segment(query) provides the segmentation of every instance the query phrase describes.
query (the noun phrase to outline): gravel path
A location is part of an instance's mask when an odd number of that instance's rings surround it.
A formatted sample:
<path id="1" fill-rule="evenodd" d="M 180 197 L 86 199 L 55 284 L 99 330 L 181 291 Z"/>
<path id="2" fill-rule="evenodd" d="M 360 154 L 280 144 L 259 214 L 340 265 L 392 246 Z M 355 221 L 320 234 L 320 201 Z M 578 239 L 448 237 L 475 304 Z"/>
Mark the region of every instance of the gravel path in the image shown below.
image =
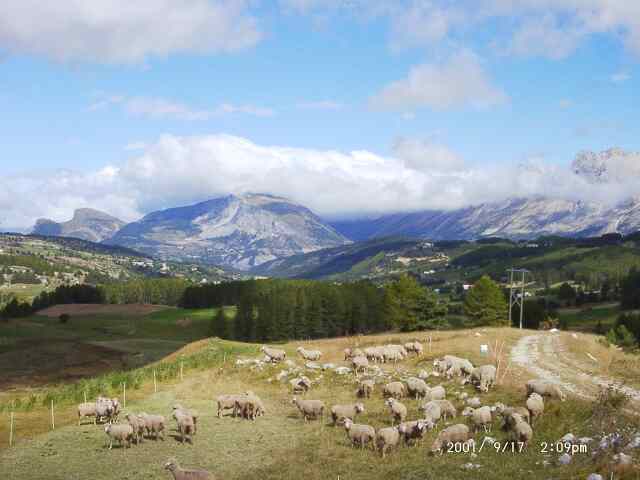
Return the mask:
<path id="1" fill-rule="evenodd" d="M 583 398 L 592 399 L 597 395 L 601 388 L 614 384 L 628 395 L 634 404 L 640 407 L 640 391 L 621 384 L 613 379 L 593 375 L 586 372 L 584 364 L 578 360 L 566 350 L 560 334 L 546 332 L 522 337 L 511 351 L 511 361 L 516 365 L 533 373 L 538 377 L 557 384 L 570 393 Z"/>

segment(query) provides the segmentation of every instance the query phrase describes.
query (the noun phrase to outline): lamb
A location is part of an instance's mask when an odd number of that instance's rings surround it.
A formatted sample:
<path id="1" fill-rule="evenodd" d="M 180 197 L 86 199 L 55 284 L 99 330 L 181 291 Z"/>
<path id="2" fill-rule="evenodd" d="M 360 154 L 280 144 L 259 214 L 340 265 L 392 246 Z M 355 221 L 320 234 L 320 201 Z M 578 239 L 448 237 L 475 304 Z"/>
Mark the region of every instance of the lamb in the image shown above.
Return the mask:
<path id="1" fill-rule="evenodd" d="M 455 443 L 462 442 L 467 442 L 471 437 L 469 427 L 463 424 L 456 424 L 445 429 L 440 432 L 434 441 L 431 447 L 431 453 L 434 454 L 439 452 L 442 453 L 443 448 Z"/>
<path id="2" fill-rule="evenodd" d="M 189 443 L 193 443 L 192 437 L 195 432 L 195 426 L 194 419 L 192 416 L 185 413 L 181 410 L 174 410 L 174 417 L 177 423 L 177 429 L 180 434 L 182 444 L 186 439 Z"/>
<path id="3" fill-rule="evenodd" d="M 530 394 L 530 395 L 526 402 L 526 407 L 529 412 L 530 416 L 530 425 L 533 426 L 538 417 L 542 415 L 544 411 L 544 401 L 542 396 L 534 392 Z"/>
<path id="4" fill-rule="evenodd" d="M 564 402 L 566 399 L 565 393 L 561 390 L 559 386 L 546 380 L 538 379 L 528 381 L 526 385 L 527 397 L 532 393 L 537 393 L 542 396 L 551 398 L 555 399 L 559 399 Z"/>
<path id="5" fill-rule="evenodd" d="M 359 384 L 358 390 L 356 391 L 356 395 L 362 398 L 370 398 L 371 394 L 374 390 L 375 386 L 375 382 L 372 380 L 362 380 Z"/>
<path id="6" fill-rule="evenodd" d="M 446 395 L 446 392 L 443 386 L 439 385 L 429 389 L 427 393 L 424 397 L 424 399 L 428 401 L 433 400 L 441 400 L 445 399 Z"/>
<path id="7" fill-rule="evenodd" d="M 385 403 L 390 409 L 392 417 L 392 427 L 396 421 L 401 424 L 406 418 L 407 414 L 407 410 L 406 406 L 394 398 L 392 397 L 387 399 Z"/>
<path id="8" fill-rule="evenodd" d="M 185 415 L 190 416 L 193 420 L 194 427 L 193 432 L 194 436 L 197 432 L 197 423 L 199 414 L 196 410 L 192 410 L 184 408 L 181 404 L 175 404 L 173 407 L 173 417 L 177 420 L 176 416 L 176 412 L 181 412 Z"/>
<path id="9" fill-rule="evenodd" d="M 97 422 L 97 415 L 96 402 L 93 403 L 83 403 L 79 404 L 77 408 L 78 418 L 78 425 L 81 426 L 81 420 L 85 417 L 93 417 L 94 426 Z"/>
<path id="10" fill-rule="evenodd" d="M 526 447 L 531 440 L 533 436 L 533 431 L 531 427 L 522 417 L 522 416 L 516 413 L 517 414 L 513 414 L 514 422 L 515 422 L 511 430 L 512 440 L 515 442 L 522 442 Z"/>
<path id="11" fill-rule="evenodd" d="M 275 363 L 286 360 L 286 352 L 283 350 L 271 348 L 266 346 L 261 346 L 261 350 L 268 358 L 270 362 Z"/>
<path id="12" fill-rule="evenodd" d="M 108 421 L 111 423 L 110 419 L 114 417 L 114 406 L 110 399 L 99 397 L 95 404 L 95 411 L 96 421 Z"/>
<path id="13" fill-rule="evenodd" d="M 238 395 L 235 400 L 234 412 L 234 416 L 240 415 L 241 417 L 246 419 L 255 420 L 257 416 L 260 416 L 264 414 L 264 407 L 259 397 L 251 391 L 247 391 L 244 395 Z"/>
<path id="14" fill-rule="evenodd" d="M 138 444 L 144 441 L 144 436 L 146 425 L 144 421 L 136 415 L 132 414 L 126 414 L 125 418 L 133 430 L 133 438 L 137 444 Z"/>
<path id="15" fill-rule="evenodd" d="M 229 409 L 233 409 L 233 415 L 236 416 L 236 402 L 243 395 L 221 395 L 216 398 L 217 406 L 217 415 L 219 419 L 224 415 L 224 411 Z"/>
<path id="16" fill-rule="evenodd" d="M 496 367 L 492 365 L 484 365 L 473 369 L 473 370 L 470 376 L 471 383 L 475 385 L 481 392 L 488 392 L 489 388 L 495 385 L 496 379 Z"/>
<path id="17" fill-rule="evenodd" d="M 407 387 L 401 382 L 393 382 L 386 384 L 383 388 L 383 397 L 392 397 L 398 399 L 404 398 L 407 394 Z"/>
<path id="18" fill-rule="evenodd" d="M 128 424 L 107 424 L 104 428 L 105 432 L 109 438 L 109 449 L 112 450 L 114 441 L 118 441 L 123 448 L 129 448 L 133 437 L 134 432 L 132 426 Z"/>
<path id="19" fill-rule="evenodd" d="M 311 361 L 316 361 L 320 360 L 321 357 L 323 353 L 317 350 L 307 350 L 302 347 L 298 347 L 296 351 L 300 354 L 303 359 Z"/>
<path id="20" fill-rule="evenodd" d="M 160 438 L 164 441 L 165 425 L 165 420 L 164 416 L 158 415 L 150 415 L 144 412 L 139 414 L 140 420 L 144 422 L 146 432 L 149 437 L 152 433 L 154 435 L 154 439 L 157 440 Z"/>
<path id="21" fill-rule="evenodd" d="M 422 439 L 427 429 L 432 428 L 434 424 L 428 420 L 416 420 L 418 421 L 404 422 L 398 426 L 398 430 L 401 436 L 404 437 L 405 444 L 409 444 L 413 441 Z"/>
<path id="22" fill-rule="evenodd" d="M 352 366 L 356 375 L 357 375 L 359 370 L 360 370 L 364 373 L 370 364 L 365 356 L 359 356 L 351 358 Z"/>
<path id="23" fill-rule="evenodd" d="M 355 424 L 351 419 L 345 419 L 344 426 L 348 437 L 351 441 L 353 445 L 358 445 L 364 450 L 365 445 L 374 441 L 376 434 L 374 428 L 368 425 L 360 424 Z"/>
<path id="24" fill-rule="evenodd" d="M 435 401 L 430 401 L 421 405 L 421 409 L 423 413 L 425 419 L 429 420 L 435 425 L 440 419 L 442 415 L 442 410 L 439 404 Z"/>
<path id="25" fill-rule="evenodd" d="M 401 436 L 398 427 L 386 427 L 378 430 L 376 434 L 375 443 L 376 448 L 380 451 L 381 457 L 385 459 L 386 451 L 391 448 L 398 446 Z"/>
<path id="26" fill-rule="evenodd" d="M 387 362 L 392 362 L 396 363 L 403 360 L 402 354 L 399 350 L 387 347 L 385 347 L 383 351 L 384 361 Z"/>
<path id="27" fill-rule="evenodd" d="M 186 469 L 182 469 L 175 460 L 170 460 L 164 465 L 164 469 L 170 472 L 173 476 L 174 480 L 214 480 L 214 476 L 207 471 L 203 470 Z"/>
<path id="28" fill-rule="evenodd" d="M 454 405 L 448 400 L 432 400 L 432 402 L 437 404 L 440 408 L 442 416 L 446 421 L 447 417 L 453 418 L 457 415 L 457 411 Z"/>
<path id="29" fill-rule="evenodd" d="M 420 397 L 425 397 L 429 393 L 430 389 L 424 380 L 415 377 L 411 377 L 406 381 L 409 394 L 414 396 L 416 399 Z"/>
<path id="30" fill-rule="evenodd" d="M 324 402 L 317 400 L 300 400 L 294 397 L 291 403 L 297 406 L 297 407 L 302 414 L 305 422 L 307 422 L 309 418 L 316 419 L 323 416 L 325 407 Z"/>
<path id="31" fill-rule="evenodd" d="M 359 413 L 363 413 L 365 410 L 364 404 L 360 403 L 355 404 L 341 405 L 336 405 L 332 406 L 331 411 L 331 415 L 333 424 L 335 425 L 344 423 L 344 420 L 348 418 L 353 421 Z"/>
<path id="32" fill-rule="evenodd" d="M 491 431 L 492 421 L 493 421 L 491 408 L 487 406 L 485 406 L 478 408 L 474 409 L 468 406 L 463 413 L 463 416 L 468 416 L 470 419 L 474 429 L 476 432 L 481 428 L 483 428 L 486 434 Z"/>

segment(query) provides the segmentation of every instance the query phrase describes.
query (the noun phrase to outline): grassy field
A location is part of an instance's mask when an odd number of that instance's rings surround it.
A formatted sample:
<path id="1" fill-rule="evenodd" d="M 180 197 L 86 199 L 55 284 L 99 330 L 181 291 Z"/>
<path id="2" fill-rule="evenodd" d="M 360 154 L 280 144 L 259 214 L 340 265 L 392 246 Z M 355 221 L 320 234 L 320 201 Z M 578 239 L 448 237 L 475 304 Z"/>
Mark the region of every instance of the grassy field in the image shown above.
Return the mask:
<path id="1" fill-rule="evenodd" d="M 566 321 L 568 329 L 572 330 L 590 332 L 595 332 L 599 322 L 605 332 L 612 328 L 621 312 L 619 304 L 609 304 L 581 307 L 560 309 L 558 312 L 559 319 Z"/>
<path id="2" fill-rule="evenodd" d="M 158 413 L 169 417 L 171 406 L 177 401 L 200 412 L 199 431 L 192 446 L 176 442 L 173 424 L 165 442 L 149 440 L 128 450 L 118 448 L 110 451 L 104 448 L 105 433 L 91 424 L 76 426 L 73 405 L 60 410 L 57 430 L 32 436 L 28 427 L 38 422 L 46 426 L 49 421 L 48 412 L 30 412 L 18 416 L 16 422 L 17 445 L 0 451 L 0 470 L 10 479 L 111 479 L 170 478 L 160 467 L 171 456 L 184 465 L 206 468 L 225 479 L 357 479 L 488 479 L 492 480 L 530 478 L 583 479 L 594 470 L 606 473 L 606 459 L 593 462 L 588 454 L 576 454 L 571 465 L 562 467 L 554 465 L 558 455 L 541 454 L 542 442 L 554 442 L 569 431 L 582 437 L 625 426 L 640 428 L 636 419 L 623 417 L 619 412 L 609 412 L 604 421 L 598 421 L 596 404 L 572 399 L 566 402 L 547 402 L 545 413 L 535 428 L 534 440 L 524 453 L 499 453 L 487 446 L 476 456 L 450 453 L 434 457 L 428 455 L 428 448 L 437 432 L 431 432 L 417 447 L 400 447 L 383 461 L 369 449 L 362 451 L 350 447 L 343 428 L 331 426 L 326 419 L 305 424 L 290 402 L 292 396 L 287 385 L 274 379 L 283 366 L 266 366 L 262 370 L 234 364 L 236 357 L 250 358 L 258 355 L 259 346 L 215 340 L 205 340 L 186 346 L 181 355 L 197 354 L 202 349 L 234 351 L 233 355 L 221 357 L 205 369 L 189 370 L 182 381 L 163 382 L 156 394 L 149 383 L 144 384 L 129 397 L 126 411 Z M 422 358 L 411 358 L 396 366 L 384 366 L 390 378 L 403 378 L 424 368 L 431 370 L 432 359 L 446 353 L 466 356 L 476 363 L 494 362 L 495 358 L 481 355 L 479 345 L 504 343 L 506 352 L 521 336 L 532 333 L 508 329 L 479 329 L 481 330 L 431 333 L 431 346 Z M 249 389 L 258 394 L 266 405 L 267 414 L 254 423 L 228 417 L 217 419 L 213 401 L 218 394 L 243 392 Z M 316 382 L 307 397 L 323 400 L 328 405 L 353 402 L 356 380 L 352 375 L 340 376 L 332 372 L 307 371 L 306 375 Z M 407 341 L 416 337 L 424 341 L 428 333 L 412 333 L 354 337 L 318 341 L 311 344 L 324 352 L 323 361 L 341 363 L 345 346 L 364 346 Z M 500 401 L 510 404 L 522 404 L 524 399 L 523 385 L 530 375 L 510 368 L 507 357 L 502 355 L 500 381 L 496 389 L 481 397 L 484 404 Z M 365 402 L 366 412 L 357 420 L 378 428 L 389 425 L 390 420 L 379 389 Z M 470 386 L 461 387 L 456 380 L 443 383 L 450 398 L 462 391 L 477 395 Z M 418 418 L 419 400 L 405 400 L 411 419 Z M 7 438 L 7 412 L 0 414 L 0 439 Z M 294 353 L 298 343 L 284 344 L 290 358 L 301 364 Z M 491 435 L 501 441 L 507 440 L 496 424 Z M 615 478 L 639 478 L 637 470 Z M 462 467 L 469 463 L 481 466 L 471 471 Z M 479 446 L 485 434 L 475 435 Z M 440 383 L 441 379 L 432 378 L 431 383 Z M 167 361 L 178 359 L 175 353 Z M 465 421 L 459 416 L 454 423 Z M 595 342 L 591 336 L 584 341 Z"/>

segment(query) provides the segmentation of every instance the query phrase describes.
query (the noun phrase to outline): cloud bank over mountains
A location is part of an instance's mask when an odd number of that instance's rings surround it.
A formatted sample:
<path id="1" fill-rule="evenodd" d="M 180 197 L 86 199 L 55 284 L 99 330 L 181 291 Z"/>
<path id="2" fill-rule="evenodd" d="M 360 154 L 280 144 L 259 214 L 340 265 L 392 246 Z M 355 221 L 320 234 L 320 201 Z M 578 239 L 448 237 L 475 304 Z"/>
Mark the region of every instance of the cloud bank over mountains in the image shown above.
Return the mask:
<path id="1" fill-rule="evenodd" d="M 46 217 L 58 221 L 68 219 L 76 208 L 90 207 L 102 210 L 126 221 L 132 221 L 153 210 L 187 204 L 232 193 L 264 192 L 283 196 L 307 206 L 319 214 L 331 218 L 360 216 L 429 209 L 449 209 L 518 197 L 545 197 L 600 202 L 610 205 L 639 194 L 640 154 L 614 150 L 598 154 L 586 153 L 579 156 L 572 166 L 560 167 L 536 158 L 520 165 L 471 165 L 444 145 L 413 139 L 397 139 L 392 156 L 387 157 L 366 151 L 342 152 L 259 145 L 243 138 L 221 134 L 183 137 L 167 135 L 148 145 L 141 145 L 131 159 L 90 172 L 63 170 L 29 172 L 0 178 L 0 226 L 28 228 L 37 218 Z"/>

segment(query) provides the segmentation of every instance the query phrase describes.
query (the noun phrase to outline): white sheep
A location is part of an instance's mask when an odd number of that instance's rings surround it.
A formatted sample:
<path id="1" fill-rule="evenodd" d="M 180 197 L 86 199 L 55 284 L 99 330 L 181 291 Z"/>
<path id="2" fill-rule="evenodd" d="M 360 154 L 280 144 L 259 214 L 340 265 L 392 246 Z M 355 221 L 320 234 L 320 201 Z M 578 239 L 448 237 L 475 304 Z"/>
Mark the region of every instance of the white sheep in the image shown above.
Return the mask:
<path id="1" fill-rule="evenodd" d="M 492 422 L 493 420 L 491 408 L 488 406 L 484 406 L 476 409 L 469 407 L 465 408 L 463 412 L 463 416 L 468 416 L 474 428 L 474 431 L 478 431 L 482 427 L 486 433 L 491 432 Z"/>
<path id="2" fill-rule="evenodd" d="M 323 417 L 325 406 L 323 401 L 317 400 L 305 400 L 297 399 L 295 396 L 290 403 L 295 404 L 303 416 L 305 423 L 309 419 L 315 419 Z"/>
<path id="3" fill-rule="evenodd" d="M 435 454 L 439 452 L 442 453 L 443 449 L 451 444 L 467 442 L 471 437 L 469 427 L 463 424 L 456 424 L 445 429 L 440 432 L 434 441 L 431 447 L 431 453 Z"/>
<path id="4" fill-rule="evenodd" d="M 482 365 L 472 370 L 470 375 L 470 379 L 471 383 L 475 385 L 481 392 L 488 392 L 490 388 L 494 386 L 496 381 L 496 375 L 497 371 L 495 366 L 491 365 Z"/>
<path id="5" fill-rule="evenodd" d="M 364 356 L 356 356 L 351 359 L 352 366 L 356 375 L 357 375 L 359 371 L 365 372 L 369 365 L 368 359 Z"/>
<path id="6" fill-rule="evenodd" d="M 132 426 L 128 424 L 107 424 L 104 428 L 105 432 L 109 438 L 109 449 L 112 450 L 114 441 L 118 441 L 122 447 L 129 448 L 132 440 L 134 432 Z"/>
<path id="7" fill-rule="evenodd" d="M 176 412 L 180 412 L 184 415 L 190 416 L 192 418 L 194 427 L 193 428 L 193 434 L 195 435 L 197 432 L 197 425 L 199 414 L 196 410 L 191 409 L 187 409 L 180 404 L 174 404 L 172 413 L 173 417 L 177 420 L 176 416 Z"/>
<path id="8" fill-rule="evenodd" d="M 514 420 L 514 423 L 511 429 L 512 440 L 515 442 L 522 442 L 526 447 L 531 440 L 533 436 L 533 431 L 530 425 L 523 419 L 521 415 L 514 413 L 512 416 Z"/>
<path id="9" fill-rule="evenodd" d="M 446 391 L 444 387 L 440 385 L 428 389 L 427 393 L 424 397 L 424 399 L 428 401 L 433 400 L 442 400 L 446 398 Z"/>
<path id="10" fill-rule="evenodd" d="M 419 378 L 411 377 L 406 380 L 407 387 L 409 394 L 415 397 L 416 399 L 420 397 L 425 397 L 429 393 L 430 389 L 426 382 Z"/>
<path id="11" fill-rule="evenodd" d="M 268 358 L 270 362 L 276 363 L 282 361 L 286 360 L 286 353 L 284 350 L 271 348 L 266 346 L 261 346 L 261 350 Z"/>
<path id="12" fill-rule="evenodd" d="M 81 425 L 81 420 L 86 417 L 93 417 L 93 422 L 95 426 L 97 419 L 97 414 L 96 403 L 94 402 L 92 403 L 83 403 L 79 404 L 77 408 L 78 420 L 78 425 Z"/>
<path id="13" fill-rule="evenodd" d="M 551 382 L 541 379 L 537 379 L 528 381 L 526 385 L 527 397 L 532 393 L 537 393 L 542 396 L 556 399 L 560 399 L 562 401 L 566 401 L 566 395 L 559 386 Z"/>
<path id="14" fill-rule="evenodd" d="M 159 438 L 164 441 L 165 427 L 166 422 L 164 416 L 158 415 L 150 415 L 144 412 L 137 416 L 144 422 L 146 431 L 149 436 L 153 433 L 155 441 Z"/>
<path id="15" fill-rule="evenodd" d="M 385 458 L 386 453 L 388 449 L 398 446 L 401 436 L 398 427 L 389 427 L 385 428 L 379 429 L 376 433 L 375 445 L 380 453 L 382 458 Z"/>
<path id="16" fill-rule="evenodd" d="M 244 395 L 234 394 L 224 394 L 226 395 L 221 395 L 216 398 L 217 408 L 217 415 L 220 419 L 224 414 L 225 410 L 232 409 L 234 417 L 237 413 L 236 408 L 236 401 L 240 399 Z"/>
<path id="17" fill-rule="evenodd" d="M 189 443 L 193 443 L 192 437 L 195 432 L 195 427 L 194 420 L 192 416 L 187 414 L 180 410 L 176 410 L 173 414 L 177 424 L 177 429 L 180 434 L 182 444 L 186 439 Z"/>
<path id="18" fill-rule="evenodd" d="M 375 382 L 369 379 L 360 381 L 356 395 L 362 398 L 369 398 L 373 392 L 375 387 Z"/>
<path id="19" fill-rule="evenodd" d="M 389 408 L 391 413 L 392 419 L 392 427 L 396 422 L 401 423 L 406 419 L 407 414 L 407 410 L 406 406 L 394 398 L 392 397 L 386 400 L 385 403 Z"/>
<path id="20" fill-rule="evenodd" d="M 203 470 L 189 469 L 185 469 L 181 468 L 175 460 L 170 460 L 164 465 L 164 469 L 170 472 L 173 476 L 174 480 L 214 480 L 214 476 L 207 471 Z"/>
<path id="21" fill-rule="evenodd" d="M 133 438 L 137 444 L 138 444 L 144 441 L 144 435 L 146 427 L 146 423 L 140 418 L 134 414 L 126 414 L 125 418 L 133 430 Z"/>
<path id="22" fill-rule="evenodd" d="M 393 382 L 386 384 L 383 388 L 383 397 L 392 397 L 398 399 L 403 398 L 407 396 L 407 389 L 406 385 L 401 382 Z"/>
<path id="23" fill-rule="evenodd" d="M 437 401 L 430 401 L 422 404 L 420 408 L 422 410 L 424 418 L 431 421 L 435 424 L 439 421 L 442 415 L 442 409 L 440 405 Z"/>
<path id="24" fill-rule="evenodd" d="M 296 350 L 300 355 L 303 359 L 310 361 L 319 361 L 323 353 L 318 350 L 307 350 L 301 346 Z"/>
<path id="25" fill-rule="evenodd" d="M 336 405 L 332 406 L 331 411 L 331 415 L 332 421 L 334 425 L 343 423 L 345 419 L 349 418 L 353 421 L 355 420 L 357 415 L 364 412 L 365 410 L 364 404 L 360 403 L 353 404 L 341 405 Z"/>
<path id="26" fill-rule="evenodd" d="M 529 412 L 530 416 L 530 425 L 533 426 L 538 417 L 542 415 L 544 411 L 544 400 L 542 396 L 534 392 L 529 395 L 529 397 L 526 402 L 526 407 Z"/>
<path id="27" fill-rule="evenodd" d="M 447 417 L 453 418 L 457 416 L 457 411 L 454 405 L 448 400 L 431 400 L 435 403 L 440 407 L 442 416 L 446 421 Z"/>
<path id="28" fill-rule="evenodd" d="M 307 376 L 302 376 L 297 378 L 293 379 L 289 382 L 292 387 L 293 394 L 303 394 L 307 392 L 311 387 L 311 381 Z"/>
<path id="29" fill-rule="evenodd" d="M 352 423 L 354 422 L 347 418 L 344 423 L 344 427 L 348 437 L 351 441 L 353 445 L 359 446 L 364 450 L 365 445 L 374 441 L 376 434 L 375 429 L 368 425 Z"/>
<path id="30" fill-rule="evenodd" d="M 503 417 L 504 422 L 503 427 L 504 430 L 508 430 L 512 429 L 516 422 L 514 415 L 519 415 L 521 419 L 530 424 L 530 413 L 526 407 L 508 407 L 501 403 L 496 403 L 493 407 L 497 414 Z"/>

